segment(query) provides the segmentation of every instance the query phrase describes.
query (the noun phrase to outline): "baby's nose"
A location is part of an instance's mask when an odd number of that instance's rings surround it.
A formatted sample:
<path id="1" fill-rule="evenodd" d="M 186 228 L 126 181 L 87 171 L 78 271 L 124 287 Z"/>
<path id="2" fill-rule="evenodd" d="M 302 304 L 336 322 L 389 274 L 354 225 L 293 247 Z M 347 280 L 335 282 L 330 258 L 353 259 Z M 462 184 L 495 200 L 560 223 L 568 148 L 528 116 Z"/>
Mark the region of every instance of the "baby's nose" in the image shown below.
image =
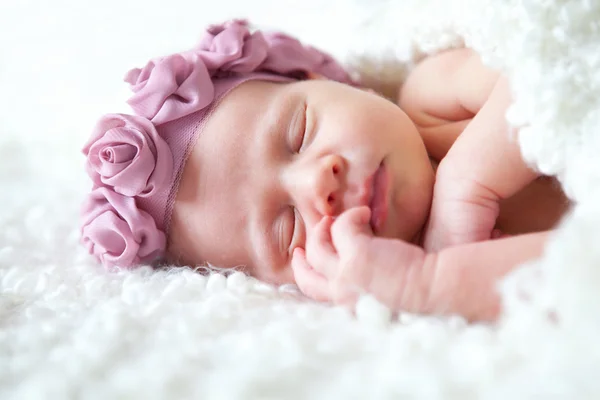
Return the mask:
<path id="1" fill-rule="evenodd" d="M 336 215 L 341 212 L 343 191 L 342 177 L 344 170 L 344 165 L 343 160 L 340 156 L 334 155 L 329 155 L 323 159 L 321 163 L 316 170 L 313 183 L 314 185 L 313 189 L 315 197 L 315 205 L 318 212 L 322 215 Z"/>

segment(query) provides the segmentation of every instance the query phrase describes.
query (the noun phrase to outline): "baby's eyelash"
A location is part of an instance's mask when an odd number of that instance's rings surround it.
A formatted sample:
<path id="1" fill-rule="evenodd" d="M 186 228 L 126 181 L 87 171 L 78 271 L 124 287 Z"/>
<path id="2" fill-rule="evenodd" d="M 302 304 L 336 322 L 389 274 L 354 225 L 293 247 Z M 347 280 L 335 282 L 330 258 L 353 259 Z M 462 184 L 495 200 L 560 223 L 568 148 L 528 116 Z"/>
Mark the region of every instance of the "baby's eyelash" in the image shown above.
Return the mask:
<path id="1" fill-rule="evenodd" d="M 293 124 L 292 128 L 293 142 L 292 148 L 295 153 L 301 152 L 304 145 L 306 133 L 307 117 L 307 110 L 306 103 L 303 103 L 302 107 L 297 111 Z"/>
<path id="2" fill-rule="evenodd" d="M 301 222 L 302 224 L 301 217 L 297 208 L 292 206 L 293 218 L 292 233 L 290 242 L 288 246 L 289 253 L 291 253 L 295 247 L 298 247 L 301 233 L 301 227 L 302 229 Z"/>
<path id="3" fill-rule="evenodd" d="M 292 252 L 292 246 L 294 242 L 294 237 L 296 236 L 297 222 L 297 211 L 295 207 L 291 206 L 291 211 L 292 221 L 291 225 L 292 227 L 291 231 L 292 233 L 290 236 L 290 240 L 288 244 L 288 251 Z"/>
<path id="4" fill-rule="evenodd" d="M 296 220 L 294 211 L 292 207 L 287 207 L 282 210 L 282 212 L 277 219 L 276 225 L 277 233 L 277 242 L 280 253 L 283 254 L 289 253 L 294 249 L 290 249 L 294 239 L 295 231 Z"/>

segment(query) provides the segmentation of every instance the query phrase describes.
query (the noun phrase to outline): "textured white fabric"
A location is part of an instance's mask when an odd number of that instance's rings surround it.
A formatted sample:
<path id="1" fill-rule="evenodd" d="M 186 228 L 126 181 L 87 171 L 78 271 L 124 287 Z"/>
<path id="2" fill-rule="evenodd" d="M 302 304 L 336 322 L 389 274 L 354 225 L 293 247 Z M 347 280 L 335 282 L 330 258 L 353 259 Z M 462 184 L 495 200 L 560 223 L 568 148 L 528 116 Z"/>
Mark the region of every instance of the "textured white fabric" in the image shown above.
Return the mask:
<path id="1" fill-rule="evenodd" d="M 600 189 L 600 111 L 600 2 L 591 0 L 420 0 L 360 2 L 303 0 L 295 1 L 214 2 L 110 0 L 98 4 L 61 0 L 50 2 L 11 2 L 0 5 L 0 306 L 0 399 L 80 398 L 325 399 L 406 398 L 568 398 L 599 399 L 600 333 Z M 99 112 L 121 111 L 126 88 L 120 82 L 123 72 L 154 55 L 192 45 L 200 26 L 231 16 L 247 16 L 262 25 L 284 28 L 346 60 L 379 87 L 393 87 L 419 56 L 464 42 L 482 52 L 485 61 L 505 71 L 513 82 L 516 100 L 509 113 L 510 120 L 523 126 L 520 141 L 525 155 L 547 173 L 559 174 L 569 194 L 580 204 L 555 235 L 542 260 L 517 270 L 502 284 L 507 313 L 496 327 L 465 326 L 460 318 L 438 319 L 404 315 L 390 323 L 389 313 L 367 297 L 357 306 L 357 319 L 346 311 L 300 300 L 292 288 L 275 289 L 239 274 L 204 277 L 191 271 L 155 272 L 146 269 L 110 274 L 95 266 L 78 245 L 77 215 L 80 199 L 88 187 L 78 152 Z"/>

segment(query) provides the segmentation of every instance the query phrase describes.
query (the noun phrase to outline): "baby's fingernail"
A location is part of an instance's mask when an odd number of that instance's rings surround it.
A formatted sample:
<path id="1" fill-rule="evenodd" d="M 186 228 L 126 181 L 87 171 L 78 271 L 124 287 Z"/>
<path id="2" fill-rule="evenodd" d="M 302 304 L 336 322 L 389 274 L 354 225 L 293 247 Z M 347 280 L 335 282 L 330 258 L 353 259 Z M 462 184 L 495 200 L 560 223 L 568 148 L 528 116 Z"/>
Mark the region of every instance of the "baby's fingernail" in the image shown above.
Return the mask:
<path id="1" fill-rule="evenodd" d="M 292 253 L 292 257 L 300 257 L 304 254 L 302 254 L 303 250 L 299 247 L 295 247 Z"/>
<path id="2" fill-rule="evenodd" d="M 369 207 L 368 206 L 364 206 L 363 209 L 362 219 L 361 219 L 363 224 L 365 224 L 369 223 L 371 215 L 371 211 Z"/>

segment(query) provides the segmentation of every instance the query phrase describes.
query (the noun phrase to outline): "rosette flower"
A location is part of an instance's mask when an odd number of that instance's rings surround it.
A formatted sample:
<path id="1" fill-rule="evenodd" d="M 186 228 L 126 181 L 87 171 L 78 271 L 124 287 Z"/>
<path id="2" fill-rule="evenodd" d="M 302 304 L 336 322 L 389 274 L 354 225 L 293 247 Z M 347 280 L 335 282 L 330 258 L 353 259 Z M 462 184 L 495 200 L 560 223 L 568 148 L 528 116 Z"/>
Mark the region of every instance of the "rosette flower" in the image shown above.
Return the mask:
<path id="1" fill-rule="evenodd" d="M 174 120 L 205 108 L 213 101 L 215 95 L 212 77 L 217 76 L 221 77 L 228 74 L 251 72 L 258 68 L 267 56 L 267 44 L 260 32 L 251 34 L 245 21 L 236 20 L 209 27 L 205 35 L 197 46 L 190 51 L 174 54 L 149 61 L 145 67 L 130 70 L 124 78 L 134 93 L 128 102 L 136 114 L 144 116 L 157 125 Z"/>
<path id="2" fill-rule="evenodd" d="M 157 125 L 176 119 L 202 109 L 212 102 L 214 95 L 214 91 L 209 73 L 203 60 L 196 54 L 192 52 L 174 54 L 152 60 L 142 69 L 136 68 L 129 71 L 125 78 L 134 94 L 127 102 L 137 114 L 145 117 Z"/>
<path id="3" fill-rule="evenodd" d="M 121 195 L 105 187 L 98 187 L 91 192 L 83 206 L 82 213 L 81 241 L 90 253 L 106 266 L 115 266 L 134 267 L 144 262 L 151 262 L 156 258 L 162 255 L 166 246 L 166 235 L 157 228 L 154 219 L 146 212 L 138 208 L 134 198 Z"/>
<path id="4" fill-rule="evenodd" d="M 134 93 L 128 102 L 136 114 L 143 116 L 158 125 L 183 117 L 206 107 L 214 100 L 215 94 L 213 79 L 255 73 L 269 73 L 303 79 L 311 72 L 342 82 L 353 83 L 350 77 L 338 63 L 328 55 L 314 48 L 302 45 L 299 41 L 283 33 L 275 33 L 263 34 L 259 31 L 251 32 L 245 20 L 233 20 L 222 24 L 210 26 L 198 44 L 192 50 L 151 60 L 142 68 L 136 68 L 129 71 L 125 78 Z"/>
<path id="5" fill-rule="evenodd" d="M 206 33 L 194 50 L 204 61 L 211 74 L 221 76 L 233 73 L 241 74 L 254 72 L 260 68 L 268 55 L 268 44 L 261 32 L 251 33 L 246 20 L 234 20 L 208 27 Z"/>
<path id="6" fill-rule="evenodd" d="M 108 114 L 101 118 L 97 124 L 90 139 L 83 149 L 83 153 L 87 156 L 86 170 L 96 185 L 111 187 L 116 192 L 126 196 L 136 196 L 145 197 L 150 196 L 158 189 L 170 184 L 173 166 L 173 160 L 170 148 L 166 142 L 160 137 L 153 124 L 143 117 L 133 116 L 122 114 Z"/>
<path id="7" fill-rule="evenodd" d="M 264 36 L 269 48 L 269 55 L 263 64 L 261 68 L 281 74 L 314 73 L 336 81 L 351 84 L 355 84 L 342 66 L 329 55 L 320 51 L 313 47 L 304 45 L 298 40 L 284 33 L 278 32 L 273 33 L 269 33 Z"/>

